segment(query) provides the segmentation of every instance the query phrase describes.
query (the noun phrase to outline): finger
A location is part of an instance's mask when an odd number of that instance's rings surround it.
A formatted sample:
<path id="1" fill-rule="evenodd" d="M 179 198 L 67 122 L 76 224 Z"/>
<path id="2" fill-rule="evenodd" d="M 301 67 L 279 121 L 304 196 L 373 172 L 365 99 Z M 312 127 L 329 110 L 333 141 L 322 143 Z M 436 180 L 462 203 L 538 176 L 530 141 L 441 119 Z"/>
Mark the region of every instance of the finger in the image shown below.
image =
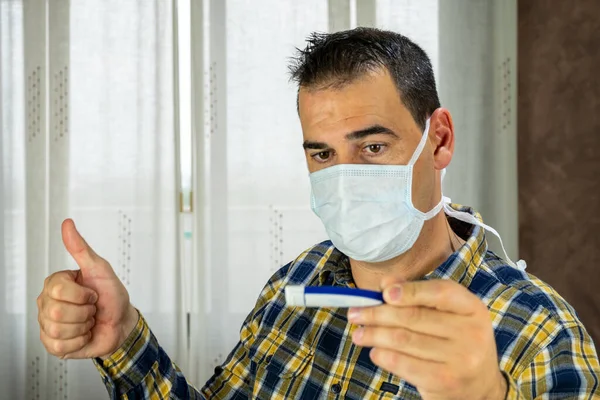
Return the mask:
<path id="1" fill-rule="evenodd" d="M 80 350 L 90 342 L 92 336 L 90 332 L 74 338 L 65 340 L 50 338 L 42 329 L 40 332 L 40 338 L 44 346 L 49 353 L 62 358 L 66 355 Z"/>
<path id="2" fill-rule="evenodd" d="M 467 317 L 425 307 L 414 306 L 401 307 L 385 304 L 381 306 L 349 309 L 348 318 L 351 323 L 358 325 L 389 327 L 400 327 L 409 329 L 413 331 L 433 336 L 445 338 L 453 338 L 461 325 L 462 327 Z"/>
<path id="3" fill-rule="evenodd" d="M 93 318 L 83 323 L 74 323 L 70 324 L 57 322 L 49 320 L 43 320 L 40 322 L 41 328 L 48 337 L 52 339 L 63 339 L 61 340 L 72 339 L 87 334 L 95 324 L 95 320 Z"/>
<path id="4" fill-rule="evenodd" d="M 48 288 L 54 285 L 58 281 L 66 280 L 67 281 L 74 281 L 78 278 L 79 271 L 69 270 L 65 270 L 56 272 L 48 276 L 44 281 L 44 286 L 43 295 L 47 290 Z"/>
<path id="5" fill-rule="evenodd" d="M 422 388 L 437 387 L 439 379 L 447 375 L 447 369 L 445 364 L 433 361 L 425 360 L 395 351 L 386 349 L 375 348 L 370 351 L 370 357 L 374 364 L 387 371 L 405 380 L 416 387 Z"/>
<path id="6" fill-rule="evenodd" d="M 419 358 L 425 360 L 440 362 L 444 362 L 450 359 L 451 343 L 449 340 L 414 332 L 410 330 L 403 328 L 371 327 L 364 327 L 356 330 L 352 336 L 352 340 L 356 345 L 397 351 L 403 354 Z"/>
<path id="7" fill-rule="evenodd" d="M 49 298 L 47 298 L 43 305 L 42 318 L 61 323 L 82 323 L 94 317 L 96 313 L 96 309 L 95 305 L 85 304 L 87 305 L 77 305 L 66 302 L 59 301 Z"/>
<path id="8" fill-rule="evenodd" d="M 410 306 L 422 306 L 436 309 L 442 311 L 465 315 L 471 315 L 479 311 L 484 306 L 480 299 L 456 282 L 448 280 L 430 280 L 428 281 L 419 281 L 407 282 L 400 284 L 396 284 L 386 287 L 383 292 L 386 303 L 393 305 L 405 307 Z"/>
<path id="9" fill-rule="evenodd" d="M 66 219 L 62 225 L 62 237 L 65 247 L 81 269 L 91 269 L 102 260 L 87 243 L 77 230 L 72 219 Z"/>
<path id="10" fill-rule="evenodd" d="M 49 297 L 55 300 L 81 305 L 86 304 L 93 304 L 97 301 L 98 297 L 97 293 L 93 290 L 80 285 L 75 282 L 70 274 L 65 274 L 56 277 L 50 281 L 46 290 Z M 65 272 L 74 272 L 72 271 L 62 271 Z"/>

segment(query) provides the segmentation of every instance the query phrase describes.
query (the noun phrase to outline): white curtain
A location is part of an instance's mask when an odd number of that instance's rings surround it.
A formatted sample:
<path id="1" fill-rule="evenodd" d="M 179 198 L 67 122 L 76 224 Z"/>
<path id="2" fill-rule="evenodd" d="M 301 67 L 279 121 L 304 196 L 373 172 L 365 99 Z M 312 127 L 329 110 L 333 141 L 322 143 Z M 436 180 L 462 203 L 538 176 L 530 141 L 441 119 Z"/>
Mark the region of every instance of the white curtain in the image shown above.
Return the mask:
<path id="1" fill-rule="evenodd" d="M 26 366 L 25 311 L 26 258 L 25 253 L 25 116 L 24 103 L 23 6 L 19 1 L 0 1 L 0 205 L 0 291 L 0 389 L 0 399 L 18 398 L 25 398 Z"/>
<path id="2" fill-rule="evenodd" d="M 39 340 L 35 301 L 47 275 L 58 270 L 77 267 L 62 247 L 59 225 L 64 218 L 72 217 L 90 244 L 111 263 L 129 290 L 133 302 L 150 322 L 163 347 L 178 361 L 183 358 L 184 330 L 181 308 L 178 235 L 179 190 L 173 76 L 173 17 L 171 1 L 28 1 L 2 0 L 2 109 L 2 240 L 0 266 L 0 323 L 2 327 L 0 337 L 0 399 L 102 399 L 108 396 L 91 361 L 62 361 L 47 355 Z"/>
<path id="3" fill-rule="evenodd" d="M 501 235 L 508 254 L 514 261 L 518 260 L 518 206 L 516 110 L 517 106 L 517 75 L 516 71 L 517 37 L 517 0 L 490 1 L 470 0 L 446 1 L 438 0 L 438 28 L 439 32 L 437 78 L 442 105 L 450 110 L 454 119 L 456 139 L 454 157 L 449 167 L 444 189 L 447 195 L 457 202 L 475 207 L 482 215 L 485 222 L 496 228 Z M 503 257 L 499 241 L 493 235 L 487 234 L 491 249 Z"/>
<path id="4" fill-rule="evenodd" d="M 194 292 L 204 293 L 204 312 L 194 314 L 196 320 L 192 321 L 192 351 L 190 358 L 196 362 L 190 373 L 191 380 L 201 386 L 229 353 L 239 338 L 239 329 L 265 283 L 274 272 L 310 246 L 326 238 L 320 223 L 309 208 L 309 182 L 303 154 L 301 129 L 296 113 L 295 86 L 288 82 L 287 64 L 295 46 L 302 47 L 307 34 L 313 31 L 327 31 L 327 1 L 311 0 L 301 2 L 272 0 L 258 2 L 249 0 L 210 1 L 203 13 L 192 13 L 192 26 L 202 23 L 208 25 L 203 46 L 193 46 L 194 51 L 201 52 L 206 58 L 202 64 L 195 65 L 194 78 L 206 77 L 207 87 L 193 95 L 203 100 L 206 91 L 205 108 L 209 112 L 203 125 L 196 125 L 195 137 L 203 141 L 197 147 L 204 153 L 195 155 L 204 159 L 196 179 L 198 191 L 205 193 L 203 197 L 198 196 L 198 209 L 205 207 L 207 220 L 203 234 L 195 235 L 198 253 L 204 253 L 196 266 L 204 271 L 195 283 Z M 203 40 L 195 35 L 191 41 Z"/>

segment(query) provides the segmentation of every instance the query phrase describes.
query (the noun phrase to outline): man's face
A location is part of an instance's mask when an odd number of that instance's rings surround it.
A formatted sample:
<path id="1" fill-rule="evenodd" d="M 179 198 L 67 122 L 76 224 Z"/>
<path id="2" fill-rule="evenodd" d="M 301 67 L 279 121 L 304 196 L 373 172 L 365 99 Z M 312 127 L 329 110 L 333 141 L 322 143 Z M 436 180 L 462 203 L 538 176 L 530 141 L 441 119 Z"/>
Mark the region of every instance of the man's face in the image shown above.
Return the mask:
<path id="1" fill-rule="evenodd" d="M 421 128 L 417 125 L 408 109 L 403 105 L 398 91 L 389 73 L 385 70 L 368 74 L 340 88 L 318 90 L 310 89 L 301 89 L 299 93 L 299 113 L 303 131 L 304 147 L 309 171 L 314 172 L 338 164 L 371 164 L 406 165 L 415 151 L 422 134 Z M 439 200 L 439 193 L 436 200 L 432 199 L 435 180 L 433 149 L 428 141 L 415 167 L 413 177 L 413 202 L 417 208 L 425 211 Z"/>

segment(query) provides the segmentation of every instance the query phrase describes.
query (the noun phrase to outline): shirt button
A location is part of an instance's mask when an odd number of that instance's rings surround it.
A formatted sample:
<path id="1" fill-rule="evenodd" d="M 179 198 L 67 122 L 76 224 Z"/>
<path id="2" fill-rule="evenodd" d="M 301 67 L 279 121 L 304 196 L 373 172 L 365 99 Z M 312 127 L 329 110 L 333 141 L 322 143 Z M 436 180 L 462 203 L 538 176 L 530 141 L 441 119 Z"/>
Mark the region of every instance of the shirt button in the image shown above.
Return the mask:
<path id="1" fill-rule="evenodd" d="M 340 393 L 342 388 L 340 384 L 338 382 L 331 387 L 331 391 L 336 394 L 338 394 Z"/>

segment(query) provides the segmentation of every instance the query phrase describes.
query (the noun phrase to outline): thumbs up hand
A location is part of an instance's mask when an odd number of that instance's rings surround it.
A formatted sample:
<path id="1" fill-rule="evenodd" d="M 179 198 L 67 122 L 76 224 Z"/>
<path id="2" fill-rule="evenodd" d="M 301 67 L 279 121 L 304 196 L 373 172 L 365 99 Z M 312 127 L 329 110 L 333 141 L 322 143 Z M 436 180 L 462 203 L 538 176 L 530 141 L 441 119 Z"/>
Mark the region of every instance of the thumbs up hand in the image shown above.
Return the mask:
<path id="1" fill-rule="evenodd" d="M 123 344 L 137 323 L 138 313 L 130 303 L 129 294 L 108 262 L 96 254 L 76 229 L 72 220 L 68 219 L 62 223 L 62 236 L 65 247 L 79 266 L 79 270 L 68 270 L 57 272 L 46 278 L 43 289 L 37 300 L 40 331 L 40 339 L 49 353 L 64 359 L 69 358 L 75 359 L 99 357 L 108 357 Z"/>

